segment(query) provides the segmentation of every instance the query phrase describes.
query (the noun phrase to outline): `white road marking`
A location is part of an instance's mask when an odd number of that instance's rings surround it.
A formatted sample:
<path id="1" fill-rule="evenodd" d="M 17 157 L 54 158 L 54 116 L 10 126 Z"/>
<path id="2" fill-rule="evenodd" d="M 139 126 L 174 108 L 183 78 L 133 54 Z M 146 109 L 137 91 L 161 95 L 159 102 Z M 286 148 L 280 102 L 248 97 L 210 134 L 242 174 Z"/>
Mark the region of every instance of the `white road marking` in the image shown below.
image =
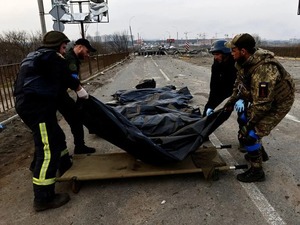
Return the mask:
<path id="1" fill-rule="evenodd" d="M 159 69 L 159 70 L 163 76 L 167 81 L 171 81 L 170 80 L 166 74 L 161 70 L 163 69 Z M 153 59 L 152 57 L 152 60 L 155 66 L 158 67 L 158 65 Z"/>
<path id="2" fill-rule="evenodd" d="M 256 183 L 247 183 L 239 182 L 241 185 L 245 190 L 250 198 L 254 203 L 263 216 L 266 221 L 271 225 L 286 225 L 286 223 L 280 216 L 268 201 L 255 184 Z M 237 163 L 231 155 L 227 150 L 228 149 L 222 149 L 222 151 L 218 151 L 220 155 L 226 162 L 227 163 L 231 165 L 236 165 Z M 218 138 L 213 134 L 215 133 L 211 134 L 209 138 L 213 145 L 218 146 L 222 145 L 222 144 Z M 236 175 L 240 172 L 234 171 L 235 175 Z"/>
<path id="3" fill-rule="evenodd" d="M 158 65 L 151 56 L 152 61 L 157 68 L 158 66 Z"/>
<path id="4" fill-rule="evenodd" d="M 288 113 L 285 117 L 285 118 L 293 121 L 296 122 L 300 123 L 300 120 L 294 116 L 293 116 L 289 114 Z"/>
<path id="5" fill-rule="evenodd" d="M 159 69 L 162 74 L 167 81 L 171 81 L 170 80 L 166 74 L 160 69 Z"/>
<path id="6" fill-rule="evenodd" d="M 158 80 L 163 78 L 160 76 L 153 76 L 152 78 L 156 80 L 157 79 Z"/>

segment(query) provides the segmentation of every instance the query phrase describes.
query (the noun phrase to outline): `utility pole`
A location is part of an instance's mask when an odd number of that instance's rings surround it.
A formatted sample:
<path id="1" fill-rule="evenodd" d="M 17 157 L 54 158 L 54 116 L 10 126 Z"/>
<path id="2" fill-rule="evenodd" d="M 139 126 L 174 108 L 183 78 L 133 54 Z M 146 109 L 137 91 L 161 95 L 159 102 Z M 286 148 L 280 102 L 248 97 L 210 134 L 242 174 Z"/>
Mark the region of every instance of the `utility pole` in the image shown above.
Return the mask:
<path id="1" fill-rule="evenodd" d="M 172 27 L 176 29 L 176 40 L 175 44 L 178 45 L 178 31 L 177 27 L 173 26 Z"/>
<path id="2" fill-rule="evenodd" d="M 187 35 L 189 32 L 184 32 L 186 40 L 186 43 L 188 38 Z"/>
<path id="3" fill-rule="evenodd" d="M 134 51 L 134 45 L 132 32 L 131 25 L 131 19 L 135 18 L 133 17 L 135 16 L 132 16 L 129 21 L 129 27 L 131 39 L 132 47 Z"/>
<path id="4" fill-rule="evenodd" d="M 132 44 L 132 48 L 134 46 L 133 37 L 132 33 L 131 26 L 129 26 L 131 39 Z"/>
<path id="5" fill-rule="evenodd" d="M 43 1 L 44 0 L 37 0 L 39 9 L 40 20 L 41 24 L 42 33 L 43 35 L 48 31 L 46 31 L 45 16 Z"/>
<path id="6" fill-rule="evenodd" d="M 80 21 L 81 31 L 82 35 L 81 33 L 83 39 L 84 37 L 85 39 L 84 25 L 83 21 Z M 82 2 L 80 1 L 78 1 L 79 7 L 79 12 L 82 13 Z"/>

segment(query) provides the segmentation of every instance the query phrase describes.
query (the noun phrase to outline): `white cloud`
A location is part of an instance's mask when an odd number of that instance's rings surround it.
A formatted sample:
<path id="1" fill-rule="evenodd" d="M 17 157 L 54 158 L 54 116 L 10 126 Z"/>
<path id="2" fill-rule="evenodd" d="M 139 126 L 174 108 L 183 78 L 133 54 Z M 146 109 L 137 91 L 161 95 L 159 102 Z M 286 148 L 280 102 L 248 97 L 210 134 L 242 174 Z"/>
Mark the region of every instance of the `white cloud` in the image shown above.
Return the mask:
<path id="1" fill-rule="evenodd" d="M 185 32 L 189 32 L 188 37 L 195 38 L 200 34 L 205 33 L 207 38 L 216 36 L 221 38 L 225 34 L 231 36 L 237 33 L 246 32 L 259 35 L 262 39 L 281 39 L 300 38 L 300 32 L 299 28 L 300 18 L 297 14 L 298 1 L 274 0 L 207 0 L 190 0 L 186 1 L 180 0 L 140 0 L 112 1 L 108 1 L 110 22 L 107 24 L 94 24 L 86 25 L 88 35 L 94 35 L 97 31 L 102 35 L 117 32 L 128 31 L 130 20 L 134 36 L 139 35 L 146 39 L 153 38 L 168 38 L 169 35 L 175 39 L 178 32 L 179 38 L 185 38 Z M 1 25 L 0 32 L 10 30 L 21 30 L 34 31 L 41 30 L 37 1 L 32 0 L 28 1 L 6 1 L 5 7 L 1 7 L 0 12 Z M 80 35 L 80 25 L 65 25 L 65 32 L 70 38 L 77 39 Z M 47 26 L 47 30 L 51 30 L 53 22 L 50 15 L 46 15 Z M 51 9 L 50 0 L 44 0 L 45 11 L 47 12 Z"/>

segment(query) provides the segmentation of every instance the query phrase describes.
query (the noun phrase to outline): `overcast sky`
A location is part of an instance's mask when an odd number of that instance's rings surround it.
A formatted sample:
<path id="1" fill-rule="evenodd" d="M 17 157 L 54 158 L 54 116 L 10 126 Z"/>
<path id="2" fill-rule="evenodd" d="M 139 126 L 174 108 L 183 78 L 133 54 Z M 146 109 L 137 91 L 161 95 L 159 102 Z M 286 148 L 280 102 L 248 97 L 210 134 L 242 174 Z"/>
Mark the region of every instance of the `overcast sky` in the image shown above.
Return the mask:
<path id="1" fill-rule="evenodd" d="M 109 23 L 86 24 L 86 34 L 93 36 L 97 34 L 102 35 L 125 31 L 129 33 L 129 25 L 131 25 L 134 38 L 141 37 L 146 40 L 149 39 L 177 38 L 177 33 L 179 39 L 203 37 L 208 38 L 224 38 L 225 34 L 232 38 L 235 34 L 245 32 L 259 35 L 262 39 L 275 40 L 275 39 L 286 40 L 294 38 L 300 39 L 300 15 L 297 15 L 298 0 L 108 0 L 109 14 Z M 0 11 L 0 34 L 4 31 L 19 31 L 24 30 L 30 32 L 40 31 L 41 27 L 37 0 L 0 0 L 1 4 Z M 64 32 L 69 38 L 74 40 L 80 37 L 81 30 L 79 25 L 75 24 L 66 24 Z M 45 15 L 47 31 L 52 30 L 53 26 L 52 16 Z M 45 12 L 48 13 L 51 8 L 51 0 L 44 0 L 44 4 Z"/>

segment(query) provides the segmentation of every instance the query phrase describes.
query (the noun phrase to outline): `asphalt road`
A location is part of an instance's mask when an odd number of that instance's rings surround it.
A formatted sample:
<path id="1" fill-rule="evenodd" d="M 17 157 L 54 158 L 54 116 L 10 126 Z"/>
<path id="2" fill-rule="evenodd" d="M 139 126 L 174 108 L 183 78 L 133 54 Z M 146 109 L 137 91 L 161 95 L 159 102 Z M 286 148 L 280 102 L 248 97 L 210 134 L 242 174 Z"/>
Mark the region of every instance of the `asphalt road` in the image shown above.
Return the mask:
<path id="1" fill-rule="evenodd" d="M 0 224 L 71 224 L 75 225 L 88 224 L 110 224 L 114 225 L 149 224 L 153 225 L 166 224 L 190 225 L 207 224 L 211 225 L 220 224 L 224 225 L 241 224 L 250 225 L 281 224 L 296 225 L 300 224 L 300 173 L 299 169 L 300 153 L 298 145 L 300 137 L 299 130 L 300 114 L 299 93 L 297 93 L 296 101 L 288 116 L 275 128 L 271 135 L 263 139 L 264 145 L 271 158 L 264 166 L 267 177 L 266 182 L 247 184 L 238 182 L 235 177 L 240 171 L 228 171 L 221 173 L 219 181 L 206 181 L 201 174 L 191 174 L 138 178 L 91 181 L 85 182 L 78 194 L 74 194 L 71 190 L 68 182 L 57 183 L 57 191 L 67 191 L 71 196 L 71 201 L 66 205 L 58 209 L 45 211 L 37 214 L 32 210 L 32 190 L 30 174 L 27 168 L 21 168 L 7 177 L 2 183 L 0 192 L 2 209 L 7 205 L 7 212 L 0 212 Z M 158 88 L 171 83 L 179 88 L 185 86 L 189 88 L 194 97 L 190 104 L 198 107 L 202 110 L 207 100 L 209 89 L 210 69 L 206 62 L 201 67 L 201 61 L 196 65 L 167 56 L 159 56 L 147 57 L 139 56 L 124 64 L 121 68 L 113 70 L 115 73 L 110 82 L 95 90 L 91 94 L 104 102 L 112 100 L 111 95 L 116 91 L 122 89 L 131 89 L 141 80 L 147 78 L 155 78 Z M 236 139 L 237 131 L 236 117 L 234 112 L 230 118 L 211 135 L 210 139 L 215 145 L 226 144 L 232 144 L 232 149 L 220 149 L 219 153 L 229 165 L 244 164 L 243 154 L 238 152 Z M 96 147 L 98 153 L 116 152 L 121 150 L 111 144 L 97 137 L 86 132 L 86 142 L 90 145 Z M 300 79 L 300 61 L 284 61 L 283 62 L 297 79 Z M 69 146 L 72 146 L 72 137 L 66 127 L 66 132 Z M 14 197 L 5 197 L 3 193 L 12 191 L 16 193 Z M 64 121 L 61 121 L 62 126 L 67 127 Z M 19 178 L 16 184 L 16 177 Z"/>

